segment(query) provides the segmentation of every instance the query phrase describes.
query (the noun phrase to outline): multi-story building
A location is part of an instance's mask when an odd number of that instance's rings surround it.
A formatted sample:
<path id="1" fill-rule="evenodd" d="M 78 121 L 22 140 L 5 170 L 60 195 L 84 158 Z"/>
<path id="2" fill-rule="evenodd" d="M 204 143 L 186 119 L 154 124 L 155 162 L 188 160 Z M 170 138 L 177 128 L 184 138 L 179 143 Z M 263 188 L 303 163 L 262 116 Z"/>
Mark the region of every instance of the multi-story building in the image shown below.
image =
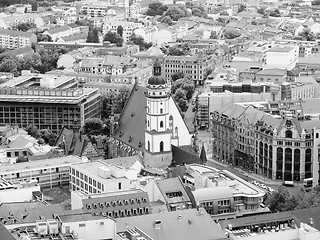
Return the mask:
<path id="1" fill-rule="evenodd" d="M 231 173 L 225 170 L 220 170 L 207 166 L 195 164 L 190 164 L 183 167 L 182 171 L 177 170 L 177 172 L 181 177 L 189 192 L 192 196 L 193 205 L 199 207 L 203 208 L 211 215 L 213 219 L 218 220 L 233 218 L 240 216 L 269 212 L 269 208 L 261 207 L 260 205 L 263 201 L 264 191 Z"/>
<path id="2" fill-rule="evenodd" d="M 85 5 L 81 6 L 80 10 L 83 15 L 85 15 L 93 17 L 112 16 L 123 17 L 124 20 L 125 16 L 125 11 L 123 7 L 122 8 L 115 5 L 103 5 L 94 4 L 90 5 Z"/>
<path id="3" fill-rule="evenodd" d="M 32 47 L 37 42 L 37 38 L 35 34 L 31 32 L 27 32 L 11 30 L 0 30 L 0 46 L 3 48 L 16 49 L 26 47 Z"/>
<path id="4" fill-rule="evenodd" d="M 49 35 L 53 40 L 55 42 L 60 38 L 69 36 L 82 33 L 88 33 L 88 27 L 86 26 L 78 26 L 78 25 L 74 23 L 70 23 L 72 24 L 64 25 L 59 27 L 48 29 L 48 30 L 44 32 L 44 34 Z"/>
<path id="5" fill-rule="evenodd" d="M 270 102 L 266 105 L 260 104 L 256 105 L 252 104 L 228 104 L 219 110 L 213 113 L 212 128 L 214 141 L 213 146 L 213 157 L 218 160 L 224 162 L 234 165 L 261 175 L 273 180 L 291 180 L 301 182 L 305 179 L 309 178 L 313 178 L 313 185 L 318 184 L 319 177 L 318 148 L 320 126 L 318 121 L 319 113 L 317 109 L 317 99 L 312 99 L 308 100 L 284 101 L 274 103 Z"/>
<path id="6" fill-rule="evenodd" d="M 122 29 L 122 36 L 123 38 L 125 43 L 128 42 L 135 29 L 138 29 L 143 27 L 143 24 L 141 23 L 130 22 L 120 21 L 111 21 L 108 19 L 106 19 L 103 26 L 103 33 L 105 34 L 110 31 L 114 33 L 117 33 L 117 30 L 121 25 Z"/>
<path id="7" fill-rule="evenodd" d="M 134 216 L 139 215 L 147 214 L 151 213 L 151 206 L 148 198 L 148 194 L 144 191 L 140 189 L 131 189 L 127 190 L 120 190 L 103 193 L 90 194 L 86 194 L 80 191 L 75 191 L 71 192 L 71 209 L 83 209 L 83 211 L 91 213 L 95 215 L 99 215 L 108 216 L 113 218 Z"/>
<path id="8" fill-rule="evenodd" d="M 72 191 L 76 191 L 80 190 L 85 193 L 103 193 L 112 191 L 123 190 L 127 190 L 131 188 L 131 182 L 129 178 L 127 178 L 125 169 L 117 166 L 107 164 L 103 161 L 96 162 L 92 162 L 73 165 L 70 170 L 70 188 Z"/>
<path id="9" fill-rule="evenodd" d="M 36 181 L 43 187 L 47 187 L 60 186 L 69 184 L 69 169 L 72 164 L 78 164 L 86 160 L 76 156 L 64 156 L 66 157 L 54 158 L 29 162 L 25 162 L 16 164 L 4 165 L 0 166 L 0 177 L 4 179 L 13 183 L 18 183 L 26 181 Z"/>
<path id="10" fill-rule="evenodd" d="M 264 68 L 279 68 L 283 69 L 292 70 L 295 66 L 297 62 L 299 53 L 299 47 L 297 46 L 291 46 L 279 45 L 281 46 L 277 46 L 273 47 L 266 52 L 265 59 L 265 64 Z"/>
<path id="11" fill-rule="evenodd" d="M 198 85 L 202 85 L 205 79 L 204 78 L 207 69 L 213 66 L 214 64 L 214 60 L 213 56 L 167 56 L 164 60 L 163 67 L 164 65 L 164 73 L 165 77 L 169 80 L 171 80 L 171 75 L 178 72 L 182 72 L 186 75 L 190 76 L 193 81 Z"/>
<path id="12" fill-rule="evenodd" d="M 40 185 L 35 181 L 23 182 L 18 184 L 14 184 L 0 177 L 0 202 L 3 203 L 24 202 L 32 201 L 34 197 L 33 196 L 33 192 L 40 192 L 41 190 Z"/>
<path id="13" fill-rule="evenodd" d="M 15 78 L 1 85 L 0 92 L 1 92 L 0 103 L 0 123 L 17 125 L 21 127 L 26 127 L 30 125 L 36 126 L 40 129 L 47 128 L 51 129 L 56 134 L 65 126 L 70 128 L 75 126 L 82 127 L 86 119 L 100 116 L 100 109 L 101 103 L 99 89 L 83 88 L 74 88 L 78 84 L 74 77 L 61 77 L 49 75 L 33 76 L 35 75 L 28 75 Z"/>

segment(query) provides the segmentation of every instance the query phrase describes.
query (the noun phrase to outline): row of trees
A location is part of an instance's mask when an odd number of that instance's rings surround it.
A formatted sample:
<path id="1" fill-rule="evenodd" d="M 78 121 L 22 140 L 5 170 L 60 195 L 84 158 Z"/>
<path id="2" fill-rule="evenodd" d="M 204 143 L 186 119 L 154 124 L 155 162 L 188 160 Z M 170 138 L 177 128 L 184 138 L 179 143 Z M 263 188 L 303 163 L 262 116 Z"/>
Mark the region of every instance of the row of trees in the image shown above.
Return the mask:
<path id="1" fill-rule="evenodd" d="M 43 129 L 39 130 L 36 126 L 32 125 L 29 125 L 29 126 L 25 128 L 28 134 L 36 139 L 37 139 L 39 144 L 43 144 L 45 143 L 51 145 L 49 146 L 54 146 L 57 138 L 57 135 L 53 133 L 50 129 Z"/>
<path id="2" fill-rule="evenodd" d="M 173 83 L 172 82 L 171 92 L 173 96 L 173 97 L 176 102 L 182 113 L 185 113 L 188 109 L 189 103 L 195 91 L 195 86 L 193 80 L 187 75 L 181 72 L 178 72 L 172 75 L 172 79 Z"/>
<path id="3" fill-rule="evenodd" d="M 112 31 L 107 32 L 105 36 L 104 37 L 104 41 L 108 41 L 111 43 L 116 44 L 116 46 L 121 47 L 123 44 L 124 40 L 122 36 L 123 32 L 122 27 L 120 29 L 118 26 L 117 33 L 111 32 Z M 152 42 L 148 43 L 142 38 L 144 37 L 139 36 L 134 33 L 130 36 L 128 43 L 130 44 L 139 45 L 139 47 L 141 51 L 149 49 L 152 46 Z"/>
<path id="4" fill-rule="evenodd" d="M 265 201 L 266 205 L 268 205 L 272 213 L 273 212 L 277 212 L 288 211 L 296 209 L 300 209 L 320 206 L 320 187 L 315 187 L 314 192 L 306 193 L 302 186 L 298 193 L 294 194 L 294 195 L 289 193 L 284 187 L 280 186 L 278 190 L 278 191 L 271 195 L 268 195 L 266 200 Z"/>
<path id="5" fill-rule="evenodd" d="M 191 2 L 187 2 L 186 5 L 181 5 L 177 4 L 173 5 L 165 5 L 159 2 L 153 2 L 155 3 L 150 3 L 146 12 L 146 15 L 153 16 L 161 16 L 159 19 L 160 22 L 168 24 L 168 25 L 172 25 L 174 21 L 178 21 L 181 17 L 196 16 L 201 17 L 208 18 L 207 14 L 205 10 L 202 6 L 195 4 Z"/>
<path id="6" fill-rule="evenodd" d="M 66 53 L 68 49 L 62 48 L 59 51 L 52 53 L 46 50 L 41 50 L 31 55 L 26 56 L 22 58 L 20 58 L 9 56 L 4 56 L 0 61 L 0 72 L 12 72 L 16 77 L 20 75 L 22 70 L 34 70 L 43 73 L 50 71 L 57 68 L 57 62 L 60 55 Z"/>

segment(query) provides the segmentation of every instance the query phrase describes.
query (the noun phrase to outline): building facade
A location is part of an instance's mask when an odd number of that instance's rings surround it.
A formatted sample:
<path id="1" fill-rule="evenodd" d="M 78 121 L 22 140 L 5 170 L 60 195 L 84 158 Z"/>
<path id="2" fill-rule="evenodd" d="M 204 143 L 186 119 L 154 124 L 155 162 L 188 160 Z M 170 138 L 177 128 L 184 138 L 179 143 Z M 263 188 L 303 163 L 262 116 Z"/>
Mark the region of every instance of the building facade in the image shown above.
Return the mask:
<path id="1" fill-rule="evenodd" d="M 247 171 L 251 171 L 270 179 L 274 180 L 303 182 L 304 179 L 313 178 L 313 183 L 318 185 L 319 173 L 318 155 L 319 129 L 320 125 L 316 119 L 311 119 L 303 116 L 304 109 L 302 104 L 297 101 L 281 110 L 275 105 L 277 114 L 273 115 L 257 109 L 252 106 L 247 107 L 234 104 L 229 105 L 213 113 L 212 124 L 212 135 L 214 139 L 213 148 L 213 157 L 222 162 L 228 163 L 232 165 L 240 167 Z M 287 109 L 292 109 L 289 113 Z"/>
<path id="2" fill-rule="evenodd" d="M 165 76 L 167 80 L 171 81 L 171 75 L 178 72 L 181 72 L 188 76 L 190 76 L 193 81 L 198 85 L 202 85 L 203 84 L 205 79 L 204 78 L 206 71 L 206 70 L 214 65 L 214 61 L 213 56 L 169 56 L 165 57 L 163 65 L 164 69 L 164 76 Z"/>
<path id="3" fill-rule="evenodd" d="M 37 39 L 36 35 L 30 32 L 26 32 L 11 30 L 1 30 L 0 33 L 0 45 L 2 48 L 15 49 L 26 47 L 31 47 L 35 44 L 37 43 Z"/>

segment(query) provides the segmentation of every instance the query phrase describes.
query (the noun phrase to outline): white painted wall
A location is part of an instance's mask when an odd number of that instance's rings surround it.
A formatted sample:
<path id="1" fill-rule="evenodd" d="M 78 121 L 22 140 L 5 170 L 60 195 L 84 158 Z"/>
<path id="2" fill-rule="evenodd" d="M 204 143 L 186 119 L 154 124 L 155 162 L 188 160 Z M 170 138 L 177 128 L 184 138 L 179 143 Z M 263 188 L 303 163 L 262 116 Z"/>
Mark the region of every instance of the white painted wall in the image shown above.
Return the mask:
<path id="1" fill-rule="evenodd" d="M 81 209 L 83 206 L 83 202 L 79 194 L 78 193 L 80 192 L 76 191 L 71 191 L 71 210 L 77 209 Z"/>
<path id="2" fill-rule="evenodd" d="M 178 129 L 178 137 L 179 141 L 178 141 L 180 146 L 185 145 L 189 145 L 191 144 L 191 140 L 192 134 L 190 134 L 188 129 L 183 119 L 182 118 L 180 113 L 172 97 L 170 97 L 169 100 L 169 116 L 172 115 L 173 117 L 173 129 L 175 130 L 176 126 Z"/>
<path id="3" fill-rule="evenodd" d="M 66 227 L 70 227 L 70 232 L 73 232 L 77 237 L 77 239 L 88 240 L 112 239 L 116 239 L 116 225 L 114 220 L 106 218 L 101 218 L 103 219 L 87 221 L 62 223 L 61 228 L 61 230 L 62 234 L 66 234 Z M 86 225 L 82 227 L 81 228 L 79 224 L 84 224 Z"/>
<path id="4" fill-rule="evenodd" d="M 40 191 L 40 185 L 36 185 L 34 186 L 26 187 L 15 189 L 1 190 L 0 193 L 0 203 L 19 202 L 27 202 L 32 200 L 33 199 L 32 192 L 39 191 Z"/>
<path id="5" fill-rule="evenodd" d="M 149 201 L 152 202 L 160 200 L 161 201 L 165 202 L 165 200 L 156 184 L 154 180 L 150 180 L 143 189 L 148 193 Z"/>

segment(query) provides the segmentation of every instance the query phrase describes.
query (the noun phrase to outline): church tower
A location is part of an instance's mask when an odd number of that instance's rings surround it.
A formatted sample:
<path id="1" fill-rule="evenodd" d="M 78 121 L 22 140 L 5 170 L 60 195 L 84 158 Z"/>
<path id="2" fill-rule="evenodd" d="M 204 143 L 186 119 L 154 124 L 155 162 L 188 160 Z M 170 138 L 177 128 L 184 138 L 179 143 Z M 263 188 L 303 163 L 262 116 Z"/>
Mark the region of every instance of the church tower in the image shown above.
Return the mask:
<path id="1" fill-rule="evenodd" d="M 172 159 L 171 144 L 171 132 L 169 122 L 169 109 L 170 87 L 165 79 L 161 75 L 161 65 L 157 60 L 154 64 L 153 75 L 148 81 L 147 85 L 146 98 L 146 117 L 145 140 L 145 150 L 144 161 L 146 166 L 151 167 L 155 167 L 159 168 L 168 167 L 171 163 Z"/>

